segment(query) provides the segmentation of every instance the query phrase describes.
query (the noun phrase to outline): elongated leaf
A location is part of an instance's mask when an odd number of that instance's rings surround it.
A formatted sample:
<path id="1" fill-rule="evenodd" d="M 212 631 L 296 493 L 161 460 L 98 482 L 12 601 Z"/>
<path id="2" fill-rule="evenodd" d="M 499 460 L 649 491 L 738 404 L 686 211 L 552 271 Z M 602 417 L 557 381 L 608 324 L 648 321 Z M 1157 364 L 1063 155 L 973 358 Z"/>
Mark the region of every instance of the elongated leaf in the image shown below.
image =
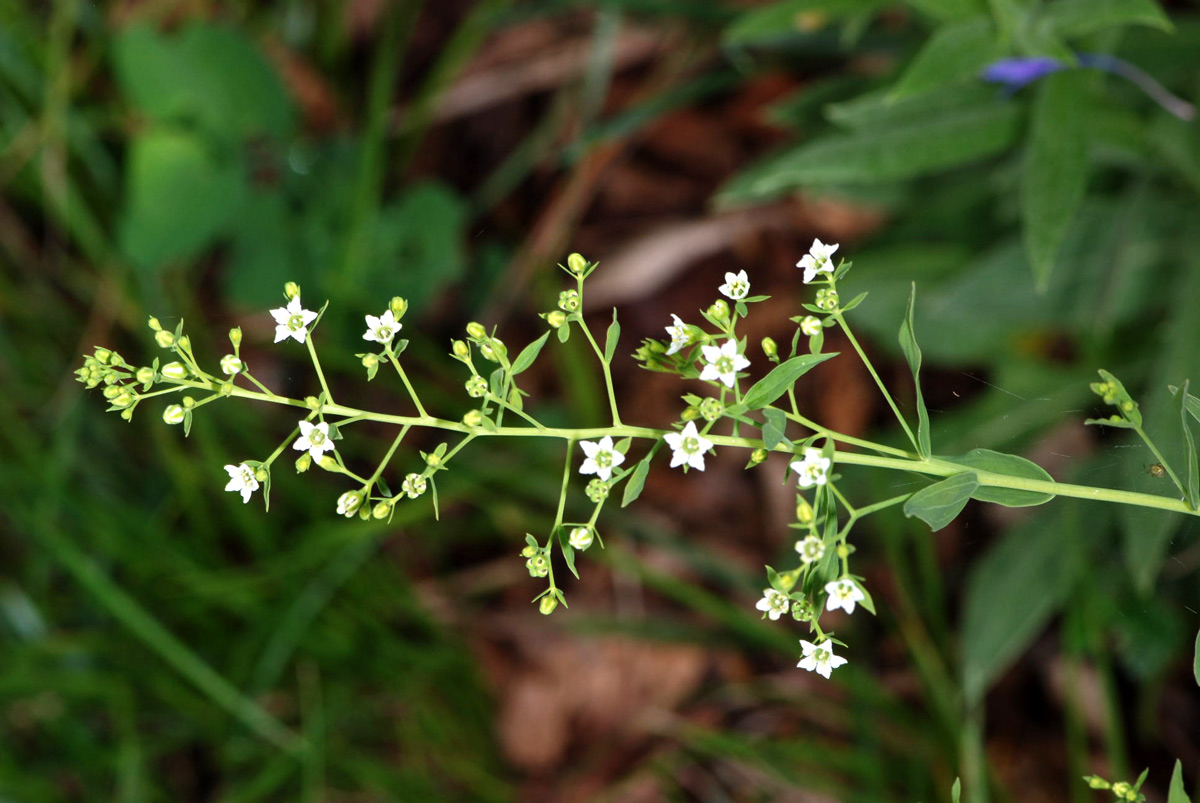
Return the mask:
<path id="1" fill-rule="evenodd" d="M 962 456 L 945 458 L 948 461 L 974 469 L 1008 476 L 1054 482 L 1053 477 L 1035 463 L 1017 455 L 1002 453 L 986 449 L 975 449 Z M 1010 507 L 1021 507 L 1041 505 L 1054 498 L 1053 494 L 982 486 L 973 495 L 973 499 L 1004 505 Z"/>
<path id="2" fill-rule="evenodd" d="M 784 412 L 776 408 L 764 408 L 763 413 L 765 421 L 762 427 L 763 444 L 766 449 L 770 450 L 779 444 L 788 441 L 785 435 L 786 423 L 786 416 Z"/>
<path id="3" fill-rule="evenodd" d="M 1002 50 L 989 15 L 982 15 L 940 27 L 918 53 L 889 94 L 890 99 L 897 100 L 947 85 L 977 78 L 979 72 L 1001 54 Z"/>
<path id="4" fill-rule="evenodd" d="M 1190 415 L 1199 422 L 1200 420 L 1200 398 L 1188 393 L 1185 396 L 1185 406 Z M 1177 395 L 1179 391 L 1178 387 L 1169 384 L 1168 388 L 1172 395 Z"/>
<path id="5" fill-rule="evenodd" d="M 1198 685 L 1200 685 L 1200 632 L 1198 632 L 1196 640 L 1193 670 L 1194 670 L 1194 676 Z"/>
<path id="6" fill-rule="evenodd" d="M 917 492 L 905 502 L 903 509 L 906 516 L 922 518 L 934 532 L 942 529 L 956 517 L 979 487 L 978 478 L 973 472 L 965 472 L 944 479 Z"/>
<path id="7" fill-rule="evenodd" d="M 1185 791 L 1181 761 L 1177 759 L 1175 763 L 1168 791 L 1168 796 L 1167 803 L 1192 803 L 1191 799 Z"/>
<path id="8" fill-rule="evenodd" d="M 960 803 L 961 793 L 961 779 L 956 777 L 956 779 L 952 787 L 952 803 Z"/>
<path id="9" fill-rule="evenodd" d="M 1086 35 L 1107 28 L 1135 24 L 1144 25 L 1167 31 L 1174 29 L 1170 19 L 1154 0 L 1059 0 L 1044 6 L 1044 19 L 1048 20 L 1061 37 L 1074 37 Z"/>
<path id="10" fill-rule="evenodd" d="M 833 357 L 838 356 L 837 352 L 802 355 L 790 359 L 777 366 L 769 373 L 750 388 L 742 398 L 741 406 L 747 410 L 759 409 L 774 402 L 803 375 L 815 366 Z"/>
<path id="11" fill-rule="evenodd" d="M 1085 192 L 1088 166 L 1086 72 L 1067 70 L 1049 76 L 1041 82 L 1033 108 L 1021 181 L 1021 206 L 1025 244 L 1038 289 L 1045 288 L 1072 217 Z"/>
<path id="12" fill-rule="evenodd" d="M 530 367 L 544 346 L 549 336 L 549 330 L 540 337 L 526 346 L 519 354 L 512 365 L 511 374 L 514 376 L 521 373 Z"/>
<path id="13" fill-rule="evenodd" d="M 1186 476 L 1185 484 L 1189 505 L 1196 510 L 1200 502 L 1200 467 L 1197 463 L 1196 445 L 1189 426 L 1187 405 L 1189 381 L 1185 380 L 1182 391 L 1178 396 L 1180 420 L 1183 437 L 1183 447 L 1185 452 Z"/>
<path id="14" fill-rule="evenodd" d="M 914 281 L 911 287 L 910 297 L 906 315 L 899 332 L 899 342 L 914 379 L 916 403 L 918 419 L 917 446 L 920 455 L 927 458 L 931 454 L 929 418 L 920 383 L 921 352 L 916 340 L 913 325 L 913 315 L 916 285 Z"/>
<path id="15" fill-rule="evenodd" d="M 621 506 L 626 507 L 638 498 L 642 492 L 646 478 L 649 472 L 650 464 L 655 452 L 653 450 L 641 460 L 630 475 L 624 489 Z"/>
<path id="16" fill-rule="evenodd" d="M 620 332 L 620 326 L 617 320 L 617 312 L 615 308 L 613 310 L 613 319 L 607 331 L 604 353 L 606 362 L 611 362 L 618 343 Z"/>

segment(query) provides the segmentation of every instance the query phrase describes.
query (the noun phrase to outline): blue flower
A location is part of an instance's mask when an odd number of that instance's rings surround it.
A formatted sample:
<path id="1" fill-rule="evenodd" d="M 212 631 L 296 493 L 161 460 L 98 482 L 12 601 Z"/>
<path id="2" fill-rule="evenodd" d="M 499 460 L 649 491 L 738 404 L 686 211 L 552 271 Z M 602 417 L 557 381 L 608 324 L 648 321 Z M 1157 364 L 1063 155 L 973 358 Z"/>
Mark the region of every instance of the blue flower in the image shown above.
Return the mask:
<path id="1" fill-rule="evenodd" d="M 983 80 L 993 83 L 1001 84 L 1013 91 L 1019 90 L 1049 74 L 1063 69 L 1068 65 L 1049 57 L 1004 58 L 987 66 L 980 75 Z"/>

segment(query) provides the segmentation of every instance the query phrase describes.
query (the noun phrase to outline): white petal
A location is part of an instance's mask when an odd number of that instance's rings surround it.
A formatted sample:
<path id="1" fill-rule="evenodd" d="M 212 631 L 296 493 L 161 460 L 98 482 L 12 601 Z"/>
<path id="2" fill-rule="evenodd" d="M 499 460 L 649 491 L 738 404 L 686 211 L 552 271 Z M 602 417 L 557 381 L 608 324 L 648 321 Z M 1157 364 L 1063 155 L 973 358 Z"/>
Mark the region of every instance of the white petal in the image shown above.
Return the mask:
<path id="1" fill-rule="evenodd" d="M 706 362 L 710 363 L 715 363 L 722 355 L 722 351 L 720 347 L 710 345 L 706 345 L 701 347 L 702 354 Z"/>
<path id="2" fill-rule="evenodd" d="M 269 311 L 276 323 L 286 325 L 290 315 L 286 308 L 277 308 Z"/>
<path id="3" fill-rule="evenodd" d="M 700 471 L 705 471 L 705 457 L 703 453 L 697 452 L 686 459 L 689 466 Z"/>
<path id="4" fill-rule="evenodd" d="M 699 379 L 705 381 L 710 381 L 719 379 L 721 376 L 714 363 L 708 363 L 702 370 Z"/>
<path id="5" fill-rule="evenodd" d="M 677 451 L 680 447 L 685 434 L 671 432 L 664 434 L 663 438 L 670 448 Z M 693 424 L 689 421 L 689 425 Z"/>
<path id="6" fill-rule="evenodd" d="M 611 463 L 612 467 L 616 467 L 621 465 L 625 460 L 625 455 L 615 450 L 611 452 Z"/>
<path id="7" fill-rule="evenodd" d="M 679 466 L 688 461 L 688 456 L 680 449 L 676 449 L 672 455 L 672 460 L 669 467 L 674 468 Z"/>
<path id="8" fill-rule="evenodd" d="M 581 441 L 580 446 L 588 458 L 594 458 L 601 448 L 600 444 L 595 442 Z"/>

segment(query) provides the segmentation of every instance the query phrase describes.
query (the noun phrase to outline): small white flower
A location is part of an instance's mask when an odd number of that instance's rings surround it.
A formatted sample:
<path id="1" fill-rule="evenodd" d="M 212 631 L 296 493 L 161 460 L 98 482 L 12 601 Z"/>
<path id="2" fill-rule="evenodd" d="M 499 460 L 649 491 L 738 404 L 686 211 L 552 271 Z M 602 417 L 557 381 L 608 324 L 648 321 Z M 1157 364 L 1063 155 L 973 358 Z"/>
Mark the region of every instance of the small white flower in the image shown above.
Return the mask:
<path id="1" fill-rule="evenodd" d="M 293 448 L 297 450 L 307 450 L 311 458 L 315 462 L 320 463 L 323 453 L 327 451 L 333 451 L 336 447 L 329 435 L 329 425 L 324 422 L 314 424 L 307 421 L 302 421 L 298 423 L 302 434 L 293 444 Z"/>
<path id="2" fill-rule="evenodd" d="M 790 464 L 790 468 L 798 474 L 798 484 L 801 489 L 826 484 L 831 461 L 831 459 L 823 457 L 822 450 L 810 447 L 806 449 L 804 461 L 795 461 Z"/>
<path id="3" fill-rule="evenodd" d="M 725 275 L 725 284 L 720 286 L 719 291 L 728 298 L 736 301 L 741 300 L 747 297 L 749 293 L 750 285 L 746 271 L 743 270 L 736 274 L 728 272 Z"/>
<path id="4" fill-rule="evenodd" d="M 671 314 L 674 324 L 665 328 L 671 339 L 671 343 L 667 353 L 668 356 L 673 354 L 690 345 L 692 338 L 692 334 L 690 329 L 677 315 Z"/>
<path id="5" fill-rule="evenodd" d="M 181 362 L 175 361 L 163 366 L 160 371 L 164 378 L 176 380 L 182 380 L 187 378 L 189 371 Z"/>
<path id="6" fill-rule="evenodd" d="M 800 329 L 803 334 L 810 337 L 814 336 L 820 333 L 822 329 L 821 320 L 814 316 L 810 315 L 802 319 L 800 323 Z"/>
<path id="7" fill-rule="evenodd" d="M 351 517 L 358 511 L 362 504 L 363 500 L 363 496 L 361 492 L 357 491 L 349 491 L 342 494 L 339 498 L 337 504 L 337 512 L 347 517 Z"/>
<path id="8" fill-rule="evenodd" d="M 231 478 L 223 490 L 241 493 L 244 503 L 248 503 L 252 493 L 260 487 L 255 475 L 255 470 L 245 463 L 238 465 L 229 465 L 223 466 Z"/>
<path id="9" fill-rule="evenodd" d="M 367 330 L 363 336 L 364 340 L 371 341 L 386 345 L 390 343 L 398 330 L 402 328 L 402 324 L 395 320 L 393 312 L 389 309 L 381 316 L 365 315 Z"/>
<path id="10" fill-rule="evenodd" d="M 833 650 L 833 645 L 828 639 L 815 644 L 804 640 L 799 640 L 803 651 L 803 656 L 797 666 L 808 671 L 814 671 L 828 679 L 832 670 L 847 663 L 847 659 L 834 655 Z"/>
<path id="11" fill-rule="evenodd" d="M 422 495 L 425 491 L 427 486 L 427 479 L 420 474 L 410 473 L 405 478 L 402 484 L 402 491 L 411 499 L 415 499 Z"/>
<path id="12" fill-rule="evenodd" d="M 300 343 L 304 343 L 308 332 L 307 326 L 317 317 L 316 313 L 302 308 L 300 298 L 297 294 L 292 297 L 287 306 L 283 308 L 271 309 L 270 313 L 276 322 L 276 333 L 274 342 L 278 343 L 291 336 Z"/>
<path id="13" fill-rule="evenodd" d="M 572 529 L 569 535 L 569 543 L 571 547 L 579 551 L 583 551 L 589 548 L 593 541 L 594 536 L 590 528 L 581 526 Z"/>
<path id="14" fill-rule="evenodd" d="M 749 366 L 751 362 L 738 352 L 738 344 L 736 340 L 730 338 L 723 346 L 703 346 L 701 350 L 706 363 L 699 378 L 708 381 L 716 380 L 724 383 L 727 387 L 732 388 L 735 384 L 737 372 Z"/>
<path id="15" fill-rule="evenodd" d="M 173 404 L 164 409 L 163 416 L 164 422 L 170 425 L 176 425 L 182 423 L 185 418 L 185 410 L 180 404 Z"/>
<path id="16" fill-rule="evenodd" d="M 234 354 L 225 354 L 220 361 L 220 367 L 223 373 L 231 376 L 240 373 L 244 368 L 244 362 Z"/>
<path id="17" fill-rule="evenodd" d="M 580 446 L 587 457 L 579 469 L 581 474 L 594 474 L 602 480 L 607 481 L 611 478 L 612 470 L 622 464 L 626 456 L 615 450 L 611 436 L 606 436 L 597 442 L 580 441 Z"/>
<path id="18" fill-rule="evenodd" d="M 764 612 L 770 619 L 774 621 L 779 619 L 781 615 L 786 614 L 789 608 L 790 601 L 787 595 L 772 588 L 764 589 L 763 596 L 756 605 L 757 609 Z"/>
<path id="19" fill-rule="evenodd" d="M 664 434 L 664 439 L 673 452 L 670 468 L 685 465 L 700 471 L 705 470 L 705 452 L 714 446 L 711 441 L 703 437 L 698 433 L 694 421 L 689 421 L 681 432 Z"/>
<path id="20" fill-rule="evenodd" d="M 865 599 L 864 593 L 852 579 L 844 578 L 826 584 L 825 589 L 828 595 L 826 610 L 831 612 L 839 608 L 844 608 L 847 614 L 852 614 L 855 609 L 856 603 Z"/>
<path id="21" fill-rule="evenodd" d="M 825 546 L 823 540 L 813 535 L 810 535 L 800 541 L 796 542 L 795 549 L 799 554 L 802 561 L 806 566 L 819 560 L 824 556 L 825 550 Z"/>
<path id="22" fill-rule="evenodd" d="M 805 269 L 803 281 L 806 284 L 812 282 L 818 273 L 832 273 L 833 266 L 830 260 L 832 256 L 838 249 L 838 244 L 823 244 L 819 239 L 815 239 L 808 253 L 797 263 L 796 267 Z"/>

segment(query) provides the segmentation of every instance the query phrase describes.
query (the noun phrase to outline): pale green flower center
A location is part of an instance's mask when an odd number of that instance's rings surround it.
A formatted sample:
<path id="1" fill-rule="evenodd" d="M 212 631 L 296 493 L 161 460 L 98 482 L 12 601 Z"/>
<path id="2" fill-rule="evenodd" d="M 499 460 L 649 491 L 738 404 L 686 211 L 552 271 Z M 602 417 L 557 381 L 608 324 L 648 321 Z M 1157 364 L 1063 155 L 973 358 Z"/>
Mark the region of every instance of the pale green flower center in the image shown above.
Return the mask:
<path id="1" fill-rule="evenodd" d="M 303 315 L 298 314 L 294 314 L 288 317 L 287 327 L 292 331 L 298 331 L 304 327 Z"/>
<path id="2" fill-rule="evenodd" d="M 732 373 L 734 370 L 732 357 L 727 356 L 722 356 L 716 361 L 715 365 L 719 373 L 724 374 Z"/>
<path id="3" fill-rule="evenodd" d="M 594 461 L 598 467 L 603 468 L 611 467 L 612 463 L 612 453 L 607 451 L 600 451 L 595 456 Z"/>
<path id="4" fill-rule="evenodd" d="M 325 442 L 326 437 L 323 431 L 315 429 L 310 432 L 308 439 L 313 446 L 317 446 Z"/>
<path id="5" fill-rule="evenodd" d="M 700 448 L 699 440 L 693 436 L 687 436 L 682 440 L 681 445 L 682 451 L 689 455 L 697 453 Z"/>

